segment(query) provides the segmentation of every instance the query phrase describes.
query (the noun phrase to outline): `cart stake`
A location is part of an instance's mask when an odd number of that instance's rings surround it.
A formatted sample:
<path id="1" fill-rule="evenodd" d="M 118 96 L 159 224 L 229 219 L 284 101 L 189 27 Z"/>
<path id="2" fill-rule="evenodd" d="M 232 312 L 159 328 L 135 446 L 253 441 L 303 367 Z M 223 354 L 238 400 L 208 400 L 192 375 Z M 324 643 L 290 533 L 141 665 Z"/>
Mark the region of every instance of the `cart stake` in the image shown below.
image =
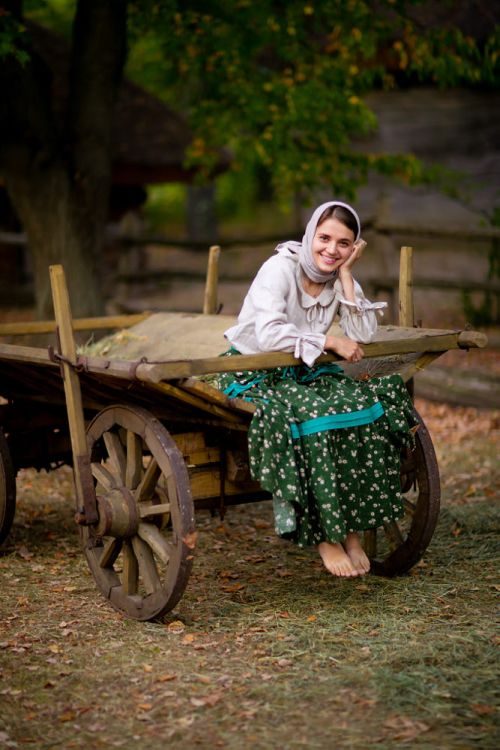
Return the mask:
<path id="1" fill-rule="evenodd" d="M 53 265 L 49 267 L 54 310 L 58 333 L 66 404 L 73 458 L 73 467 L 76 495 L 77 522 L 82 525 L 94 524 L 98 519 L 95 490 L 92 476 L 88 451 L 79 377 L 75 369 L 77 362 L 76 348 L 74 339 L 70 303 L 64 271 L 62 265 Z"/>

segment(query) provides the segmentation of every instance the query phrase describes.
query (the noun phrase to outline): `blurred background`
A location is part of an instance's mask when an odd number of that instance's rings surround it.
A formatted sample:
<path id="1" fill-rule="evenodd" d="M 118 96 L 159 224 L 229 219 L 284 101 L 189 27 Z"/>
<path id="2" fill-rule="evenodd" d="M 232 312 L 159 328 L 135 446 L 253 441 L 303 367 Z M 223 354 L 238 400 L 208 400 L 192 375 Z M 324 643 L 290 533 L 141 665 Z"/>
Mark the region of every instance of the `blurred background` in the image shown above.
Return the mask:
<path id="1" fill-rule="evenodd" d="M 498 70 L 498 5 L 479 2 L 329 2 L 217 2 L 201 5 L 197 2 L 86 3 L 67 0 L 4 2 L 0 22 L 1 84 L 5 106 L 0 117 L 0 318 L 4 321 L 52 317 L 47 267 L 61 261 L 66 268 L 74 314 L 81 317 L 108 313 L 202 309 L 208 247 L 221 245 L 219 300 L 223 313 L 236 314 L 253 275 L 281 239 L 298 239 L 314 205 L 331 197 L 353 202 L 361 216 L 368 248 L 356 273 L 368 296 L 390 302 L 384 323 L 396 322 L 400 246 L 414 247 L 415 319 L 426 327 L 477 327 L 489 331 L 491 344 L 498 346 L 500 214 L 498 204 L 500 161 Z M 493 352 L 477 352 L 473 362 L 498 374 Z"/>

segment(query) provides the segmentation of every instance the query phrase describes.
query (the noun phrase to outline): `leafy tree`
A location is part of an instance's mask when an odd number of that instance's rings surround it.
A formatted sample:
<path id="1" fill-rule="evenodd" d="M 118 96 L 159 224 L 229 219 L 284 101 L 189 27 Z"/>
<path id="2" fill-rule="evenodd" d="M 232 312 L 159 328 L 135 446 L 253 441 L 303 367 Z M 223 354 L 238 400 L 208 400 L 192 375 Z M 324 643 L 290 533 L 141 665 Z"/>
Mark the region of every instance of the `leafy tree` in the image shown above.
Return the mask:
<path id="1" fill-rule="evenodd" d="M 420 79 L 448 87 L 459 83 L 494 86 L 498 79 L 499 28 L 490 22 L 491 33 L 478 40 L 466 35 L 447 20 L 433 23 L 433 5 L 411 0 L 321 0 L 142 0 L 79 0 L 76 4 L 72 35 L 72 67 L 69 114 L 63 128 L 55 126 L 46 72 L 29 47 L 25 32 L 20 33 L 21 1 L 4 2 L 0 52 L 5 58 L 0 85 L 11 104 L 1 117 L 0 166 L 14 204 L 25 227 L 34 256 L 39 313 L 47 312 L 46 265 L 63 260 L 69 273 L 72 297 L 78 314 L 97 312 L 100 306 L 93 262 L 102 242 L 110 175 L 110 134 L 113 105 L 123 68 L 127 35 L 130 51 L 128 72 L 141 83 L 187 114 L 194 134 L 187 161 L 197 167 L 200 180 L 209 177 L 223 147 L 231 147 L 235 170 L 248 163 L 264 165 L 277 194 L 285 201 L 293 194 L 326 185 L 339 196 L 351 197 L 372 169 L 412 182 L 441 179 L 436 170 L 427 170 L 413 156 L 374 155 L 353 146 L 353 139 L 376 127 L 376 118 L 364 102 L 364 95 L 375 87 L 389 88 Z M 456 3 L 440 3 L 449 7 L 451 17 Z"/>
<path id="2" fill-rule="evenodd" d="M 322 184 L 331 188 L 335 194 L 352 197 L 371 169 L 415 182 L 447 178 L 443 171 L 425 169 L 415 157 L 366 154 L 352 140 L 376 128 L 376 118 L 363 99 L 373 88 L 391 88 L 419 81 L 433 81 L 437 86 L 450 87 L 460 83 L 493 86 L 498 82 L 498 54 L 500 27 L 491 24 L 491 36 L 476 41 L 448 23 L 430 22 L 435 15 L 432 4 L 409 0 L 383 0 L 379 2 L 324 0 L 320 3 L 309 0 L 204 0 L 188 2 L 151 3 L 147 27 L 138 19 L 134 26 L 140 32 L 131 48 L 130 71 L 173 105 L 188 113 L 195 136 L 188 158 L 202 173 L 208 173 L 218 158 L 218 150 L 229 144 L 233 150 L 235 168 L 249 161 L 266 167 L 277 194 L 287 201 L 296 191 L 306 192 Z M 441 2 L 442 12 L 452 11 L 457 2 Z M 473 1 L 457 5 L 474 7 Z M 487 11 L 486 26 L 493 19 Z M 156 29 L 170 29 L 165 36 Z"/>

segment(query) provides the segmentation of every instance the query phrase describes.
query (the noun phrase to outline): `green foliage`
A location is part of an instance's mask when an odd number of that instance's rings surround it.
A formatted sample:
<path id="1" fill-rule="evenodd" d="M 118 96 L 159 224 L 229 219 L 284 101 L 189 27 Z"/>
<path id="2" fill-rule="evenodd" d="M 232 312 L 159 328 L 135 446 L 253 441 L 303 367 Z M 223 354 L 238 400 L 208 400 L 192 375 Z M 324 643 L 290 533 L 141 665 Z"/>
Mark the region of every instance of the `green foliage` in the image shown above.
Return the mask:
<path id="1" fill-rule="evenodd" d="M 13 57 L 22 65 L 26 64 L 29 59 L 29 55 L 23 47 L 23 43 L 26 31 L 25 26 L 4 9 L 0 7 L 0 61 L 9 57 Z"/>
<path id="2" fill-rule="evenodd" d="M 304 197 L 321 185 L 351 200 L 373 170 L 411 184 L 436 183 L 451 196 L 458 191 L 451 173 L 425 167 L 413 156 L 364 153 L 361 138 L 377 128 L 376 118 L 365 102 L 366 94 L 376 88 L 390 89 L 406 83 L 431 82 L 444 88 L 460 84 L 496 87 L 499 77 L 500 27 L 493 27 L 488 38 L 480 43 L 447 22 L 433 25 L 423 21 L 430 5 L 419 0 L 380 0 L 376 8 L 367 0 L 324 0 L 320 4 L 307 0 L 128 0 L 129 76 L 186 115 L 194 136 L 187 155 L 187 166 L 196 166 L 199 181 L 209 180 L 220 158 L 221 149 L 231 146 L 233 170 L 249 179 L 249 191 L 256 189 L 256 175 L 266 173 L 268 182 L 284 207 L 297 192 Z M 25 0 L 24 11 L 29 17 L 68 35 L 78 0 Z M 23 62 L 27 57 L 19 43 L 25 30 L 4 11 L 0 17 L 0 56 L 13 53 Z"/>
<path id="3" fill-rule="evenodd" d="M 168 183 L 170 184 L 155 185 L 149 186 L 147 202 L 145 208 L 146 217 L 149 227 L 156 231 L 163 231 L 169 226 L 171 234 L 171 226 L 178 223 L 183 227 L 184 221 L 186 198 L 186 185 L 178 183 Z"/>
<path id="4" fill-rule="evenodd" d="M 277 195 L 285 202 L 297 191 L 304 193 L 323 185 L 350 199 L 372 169 L 412 183 L 431 180 L 432 174 L 411 157 L 366 154 L 352 148 L 353 138 L 363 136 L 376 128 L 376 118 L 362 98 L 375 87 L 392 87 L 405 76 L 409 80 L 433 81 L 443 87 L 460 83 L 493 85 L 498 75 L 498 29 L 482 47 L 454 27 L 423 29 L 416 21 L 419 2 L 400 0 L 383 0 L 374 14 L 373 4 L 360 0 L 313 2 L 306 0 L 259 0 L 214 0 L 210 2 L 166 0 L 132 5 L 130 16 L 134 35 L 131 45 L 130 71 L 177 108 L 186 112 L 195 135 L 188 156 L 188 164 L 198 167 L 200 176 L 208 177 L 218 160 L 220 149 L 230 141 L 234 146 L 234 168 L 255 164 L 267 169 Z"/>

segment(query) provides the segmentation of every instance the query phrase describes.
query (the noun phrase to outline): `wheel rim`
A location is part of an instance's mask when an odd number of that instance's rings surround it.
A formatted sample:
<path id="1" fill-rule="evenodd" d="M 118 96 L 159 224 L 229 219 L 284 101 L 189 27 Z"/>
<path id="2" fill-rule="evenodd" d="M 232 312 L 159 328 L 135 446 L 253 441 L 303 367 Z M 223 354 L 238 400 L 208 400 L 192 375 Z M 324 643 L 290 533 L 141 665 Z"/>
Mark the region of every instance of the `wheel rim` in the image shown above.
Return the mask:
<path id="1" fill-rule="evenodd" d="M 15 513 L 16 495 L 16 490 L 15 475 L 6 439 L 0 429 L 0 545 L 6 539 L 10 531 L 13 521 Z"/>
<path id="2" fill-rule="evenodd" d="M 82 528 L 82 541 L 89 566 L 101 591 L 114 607 L 130 617 L 141 620 L 157 619 L 174 607 L 181 597 L 187 583 L 192 563 L 195 538 L 194 511 L 188 474 L 183 458 L 173 439 L 163 425 L 147 411 L 136 407 L 112 406 L 99 413 L 88 428 L 87 439 L 97 497 L 99 520 L 95 526 Z"/>
<path id="3" fill-rule="evenodd" d="M 371 570 L 374 574 L 389 576 L 405 573 L 420 560 L 431 540 L 439 516 L 440 500 L 440 484 L 438 464 L 430 435 L 422 419 L 415 410 L 419 426 L 415 436 L 415 449 L 402 457 L 401 472 L 401 483 L 405 508 L 405 516 L 400 520 L 391 522 L 378 529 L 365 532 L 365 549 L 371 560 Z"/>

